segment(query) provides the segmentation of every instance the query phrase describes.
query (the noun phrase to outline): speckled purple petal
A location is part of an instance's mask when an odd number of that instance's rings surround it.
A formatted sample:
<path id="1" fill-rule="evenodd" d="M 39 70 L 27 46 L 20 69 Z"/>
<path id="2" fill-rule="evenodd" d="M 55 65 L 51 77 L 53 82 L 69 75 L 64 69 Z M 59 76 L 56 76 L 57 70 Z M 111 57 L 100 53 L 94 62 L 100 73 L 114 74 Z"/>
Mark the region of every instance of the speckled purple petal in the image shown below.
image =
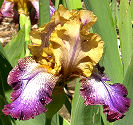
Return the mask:
<path id="1" fill-rule="evenodd" d="M 130 99 L 126 97 L 128 93 L 127 92 L 126 88 L 122 85 L 118 83 L 111 85 L 108 84 L 103 81 L 100 80 L 95 77 L 92 76 L 91 78 L 87 79 L 82 79 L 81 82 L 81 86 L 80 93 L 82 97 L 83 97 L 85 101 L 85 105 L 103 105 L 104 107 L 104 113 L 107 113 L 107 117 L 108 121 L 113 122 L 113 121 L 121 119 L 124 115 L 125 112 L 127 112 L 130 105 Z"/>
<path id="2" fill-rule="evenodd" d="M 0 10 L 2 14 L 3 17 L 13 17 L 13 3 L 12 2 L 8 2 L 4 0 L 4 1 Z"/>
<path id="3" fill-rule="evenodd" d="M 49 0 L 50 8 L 50 16 L 52 16 L 55 11 L 54 5 L 53 4 L 51 0 Z"/>
<path id="4" fill-rule="evenodd" d="M 40 68 L 40 65 L 34 61 L 31 57 L 27 57 L 18 61 L 18 66 L 17 66 L 9 73 L 8 80 L 9 85 L 14 89 L 13 93 L 11 94 L 11 98 L 13 102 L 11 104 L 5 105 L 3 110 L 2 110 L 5 115 L 10 115 L 14 118 L 17 118 L 21 120 L 27 120 L 31 118 L 34 118 L 35 116 L 47 111 L 47 110 L 44 106 L 48 105 L 51 102 L 52 98 L 51 100 L 52 91 L 55 85 L 58 78 L 53 76 L 52 74 L 47 73 L 45 68 Z"/>
<path id="5" fill-rule="evenodd" d="M 52 16 L 55 11 L 55 8 L 52 6 L 50 6 L 50 16 Z"/>

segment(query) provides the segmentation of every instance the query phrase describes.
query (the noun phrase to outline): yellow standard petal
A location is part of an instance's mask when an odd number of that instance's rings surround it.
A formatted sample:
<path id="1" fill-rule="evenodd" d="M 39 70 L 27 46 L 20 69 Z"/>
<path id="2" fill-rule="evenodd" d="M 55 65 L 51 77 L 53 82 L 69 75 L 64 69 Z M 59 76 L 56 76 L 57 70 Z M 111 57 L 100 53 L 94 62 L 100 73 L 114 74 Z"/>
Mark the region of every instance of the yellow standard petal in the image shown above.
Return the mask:
<path id="1" fill-rule="evenodd" d="M 61 5 L 60 4 L 58 11 L 55 12 L 51 18 L 51 21 L 49 23 L 45 24 L 38 29 L 36 29 L 32 30 L 30 34 L 30 38 L 32 42 L 32 45 L 29 45 L 29 49 L 30 49 L 32 55 L 36 57 L 37 61 L 41 63 L 41 64 L 45 64 L 45 66 L 47 62 L 49 66 L 50 65 L 53 65 L 54 62 L 54 69 L 58 69 L 58 70 L 60 69 L 60 65 L 57 65 L 60 63 L 55 63 L 55 59 L 54 59 L 53 55 L 55 55 L 51 53 L 52 51 L 50 46 L 49 45 L 49 38 L 52 32 L 55 30 L 56 26 L 60 25 L 64 25 L 68 19 L 72 16 L 70 12 L 71 11 L 69 11 Z"/>
<path id="2" fill-rule="evenodd" d="M 103 52 L 103 47 L 104 43 L 101 39 L 97 34 L 89 33 L 89 31 L 90 27 L 94 24 L 97 19 L 97 18 L 92 12 L 85 10 L 79 10 L 81 11 L 75 10 L 69 11 L 66 9 L 61 5 L 58 10 L 53 15 L 50 22 L 49 23 L 42 26 L 42 27 L 31 32 L 31 37 L 32 43 L 29 47 L 33 56 L 35 56 L 38 62 L 46 65 L 46 64 L 50 66 L 54 69 L 54 72 L 59 73 L 61 69 L 61 73 L 65 76 L 70 75 L 73 73 L 79 75 L 83 75 L 87 77 L 91 75 L 93 68 L 99 61 L 102 56 Z"/>
<path id="3" fill-rule="evenodd" d="M 94 24 L 97 19 L 97 18 L 92 12 L 85 10 L 77 11 L 73 10 L 71 13 L 72 16 L 66 22 L 64 25 L 58 25 L 52 33 L 50 37 L 50 41 L 52 45 L 53 49 L 54 50 L 52 50 L 55 57 L 55 61 L 57 65 L 61 65 L 63 75 L 67 75 L 73 73 L 77 73 L 84 76 L 88 77 L 91 75 L 93 68 L 99 61 L 102 56 L 103 52 L 103 46 L 104 44 L 100 37 L 96 34 L 89 33 L 89 28 Z"/>
<path id="4" fill-rule="evenodd" d="M 83 75 L 87 77 L 89 77 L 91 74 L 94 66 L 98 63 L 102 56 L 103 52 L 103 50 L 104 42 L 102 41 L 100 36 L 96 34 L 90 33 L 86 34 L 88 35 L 82 35 L 81 38 L 82 43 L 81 44 L 81 49 L 76 61 L 77 62 L 79 62 L 75 65 L 77 65 L 78 69 L 82 70 Z"/>

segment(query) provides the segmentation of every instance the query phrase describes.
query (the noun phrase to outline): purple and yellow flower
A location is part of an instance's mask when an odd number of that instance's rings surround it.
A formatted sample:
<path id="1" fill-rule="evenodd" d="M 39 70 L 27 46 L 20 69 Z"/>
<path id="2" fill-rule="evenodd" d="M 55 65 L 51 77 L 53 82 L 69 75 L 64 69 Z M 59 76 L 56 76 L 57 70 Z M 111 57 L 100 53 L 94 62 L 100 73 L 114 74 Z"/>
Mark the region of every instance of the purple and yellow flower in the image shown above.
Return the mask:
<path id="1" fill-rule="evenodd" d="M 31 19 L 33 20 L 35 18 L 39 19 L 39 0 L 4 0 L 4 1 L 0 10 L 1 13 L 3 17 L 12 17 L 17 15 L 15 14 L 19 14 L 30 15 Z M 55 10 L 51 1 L 50 2 L 50 14 L 52 17 L 52 13 L 53 14 Z"/>
<path id="2" fill-rule="evenodd" d="M 74 77 L 79 77 L 83 79 L 80 81 L 81 85 L 80 93 L 85 101 L 85 105 L 104 105 L 104 112 L 107 113 L 107 119 L 112 122 L 119 119 L 123 117 L 125 112 L 127 111 L 130 105 L 130 101 L 127 97 L 127 91 L 125 87 L 121 84 L 117 84 L 109 85 L 107 82 L 106 77 L 101 74 L 94 68 L 101 58 L 103 53 L 103 49 L 104 43 L 101 38 L 98 34 L 90 33 L 89 30 L 94 23 L 96 22 L 97 18 L 92 12 L 85 10 L 75 10 L 69 11 L 60 5 L 59 9 L 53 15 L 50 22 L 44 25 L 38 29 L 33 30 L 30 35 L 32 43 L 29 48 L 33 57 L 26 57 L 18 61 L 18 65 L 9 73 L 8 79 L 8 83 L 14 90 L 11 96 L 12 103 L 4 106 L 3 112 L 7 115 L 11 115 L 12 117 L 17 118 L 23 120 L 27 120 L 47 111 L 46 107 L 52 100 L 52 92 L 54 88 L 60 84 L 57 83 L 62 83 L 62 88 L 70 80 Z"/>

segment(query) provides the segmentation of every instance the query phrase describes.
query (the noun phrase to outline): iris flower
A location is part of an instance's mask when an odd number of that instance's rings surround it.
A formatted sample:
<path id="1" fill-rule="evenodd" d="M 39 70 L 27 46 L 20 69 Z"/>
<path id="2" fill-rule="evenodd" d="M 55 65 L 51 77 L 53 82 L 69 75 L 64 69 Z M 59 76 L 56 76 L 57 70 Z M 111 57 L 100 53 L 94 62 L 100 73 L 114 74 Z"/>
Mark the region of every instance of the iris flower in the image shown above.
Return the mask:
<path id="1" fill-rule="evenodd" d="M 16 9 L 20 15 L 21 14 L 30 15 L 32 19 L 34 15 L 35 16 L 36 16 L 37 19 L 39 19 L 39 1 L 37 0 L 4 0 L 4 1 L 0 10 L 1 13 L 3 17 L 13 17 L 13 15 L 16 16 Z M 55 10 L 51 1 L 49 1 L 50 3 L 50 14 L 52 17 L 52 13 L 53 14 Z M 14 8 L 14 12 L 13 10 Z"/>
<path id="2" fill-rule="evenodd" d="M 103 54 L 103 49 L 104 43 L 101 38 L 98 34 L 90 33 L 89 30 L 96 21 L 97 17 L 91 12 L 86 10 L 74 10 L 70 11 L 66 9 L 61 5 L 60 5 L 58 10 L 53 15 L 50 22 L 44 25 L 38 29 L 33 30 L 30 35 L 32 41 L 32 45 L 28 45 L 32 55 L 31 57 L 26 57 L 18 61 L 18 65 L 13 68 L 10 72 L 8 78 L 8 83 L 14 90 L 11 96 L 12 103 L 5 105 L 3 110 L 2 110 L 5 115 L 10 115 L 14 118 L 22 120 L 27 120 L 47 111 L 46 107 L 52 100 L 52 93 L 53 89 L 56 89 L 56 86 L 60 86 L 64 87 L 72 78 L 76 77 L 80 77 L 82 79 L 80 80 L 81 86 L 80 93 L 84 100 L 85 105 L 104 105 L 104 112 L 107 113 L 107 118 L 110 122 L 118 120 L 124 116 L 124 114 L 128 109 L 130 105 L 130 101 L 127 97 L 127 91 L 125 87 L 119 83 L 110 85 L 108 84 L 108 80 L 106 76 L 99 72 L 95 66 L 99 61 Z"/>

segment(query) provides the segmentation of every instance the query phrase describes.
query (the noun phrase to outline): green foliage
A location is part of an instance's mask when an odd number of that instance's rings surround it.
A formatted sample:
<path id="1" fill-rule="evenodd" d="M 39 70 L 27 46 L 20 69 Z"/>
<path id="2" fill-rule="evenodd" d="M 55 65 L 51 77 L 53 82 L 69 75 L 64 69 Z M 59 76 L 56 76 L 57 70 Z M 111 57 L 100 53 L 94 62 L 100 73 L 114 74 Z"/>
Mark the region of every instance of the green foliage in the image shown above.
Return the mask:
<path id="1" fill-rule="evenodd" d="M 128 3 L 128 0 L 121 0 L 120 5 L 119 21 L 119 28 L 120 40 L 121 50 L 122 56 L 123 68 L 123 72 L 125 76 L 128 67 L 130 63 L 133 50 L 133 38 L 131 19 L 131 12 L 130 7 Z"/>
<path id="2" fill-rule="evenodd" d="M 0 0 L 0 9 L 1 7 L 4 0 Z"/>
<path id="3" fill-rule="evenodd" d="M 118 25 L 119 20 L 118 15 L 119 17 L 119 12 L 117 4 L 117 1 L 116 0 L 112 0 L 111 4 L 110 2 L 110 6 L 112 13 L 112 18 L 113 16 L 115 26 L 118 26 L 116 25 L 120 26 Z"/>
<path id="4" fill-rule="evenodd" d="M 75 89 L 74 97 L 72 101 L 72 107 L 70 102 L 63 92 L 53 97 L 53 101 L 47 106 L 48 112 L 40 115 L 32 119 L 25 121 L 13 120 L 9 117 L 4 116 L 4 115 L 1 111 L 4 105 L 8 103 L 7 95 L 9 99 L 9 92 L 10 88 L 7 83 L 7 77 L 9 72 L 17 63 L 18 59 L 22 58 L 30 54 L 27 54 L 28 49 L 26 45 L 30 43 L 29 39 L 30 23 L 29 17 L 24 15 L 20 15 L 20 26 L 21 28 L 17 35 L 3 48 L 0 43 L 0 125 L 60 125 L 104 125 L 132 125 L 133 123 L 132 114 L 133 116 L 133 103 L 131 103 L 131 106 L 125 117 L 121 120 L 113 123 L 109 123 L 106 119 L 107 119 L 105 114 L 103 114 L 103 110 L 102 106 L 85 106 L 83 98 L 80 95 L 80 84 L 78 79 Z M 105 73 L 108 75 L 112 82 L 119 82 L 124 84 L 128 90 L 129 96 L 133 101 L 132 87 L 133 89 L 133 35 L 132 31 L 133 11 L 133 0 L 131 1 L 131 5 L 129 5 L 128 0 L 121 0 L 119 8 L 116 0 L 84 0 L 84 4 L 87 9 L 93 11 L 98 18 L 97 23 L 92 27 L 93 32 L 100 34 L 105 44 L 104 47 L 104 54 L 100 64 L 105 67 Z M 46 23 L 50 21 L 50 13 L 49 0 L 39 0 L 39 27 Z M 70 10 L 75 9 L 81 9 L 82 5 L 81 0 L 55 0 L 54 6 L 57 11 L 60 2 L 61 3 Z M 71 115 L 71 124 L 57 113 L 60 108 L 61 108 L 64 103 L 68 111 Z M 120 40 L 120 50 L 118 44 L 118 40 Z M 0 7 L 2 4 L 3 0 L 0 0 Z M 24 23 L 28 20 L 27 24 Z M 119 31 L 119 33 L 116 32 Z"/>
<path id="5" fill-rule="evenodd" d="M 62 0 L 62 4 L 67 8 L 70 10 L 75 9 L 81 9 L 82 7 L 81 0 Z"/>
<path id="6" fill-rule="evenodd" d="M 60 0 L 56 0 L 55 3 L 55 7 L 54 5 L 55 9 L 56 10 L 57 10 L 60 2 Z"/>
<path id="7" fill-rule="evenodd" d="M 32 119 L 25 121 L 18 121 L 20 120 L 14 121 L 17 123 L 15 124 L 13 125 L 69 125 L 69 123 L 59 115 L 57 114 L 56 114 L 51 118 L 53 119 L 47 119 L 45 114 L 40 114 L 42 115 L 37 116 L 33 119 Z"/>
<path id="8" fill-rule="evenodd" d="M 133 22 L 133 1 L 131 1 L 130 10 L 131 8 L 131 18 Z"/>
<path id="9" fill-rule="evenodd" d="M 4 48 L 4 50 L 10 63 L 13 67 L 17 64 L 18 59 L 23 58 L 25 55 L 25 27 L 23 27 L 19 32 L 11 41 L 11 42 L 8 43 Z"/>
<path id="10" fill-rule="evenodd" d="M 51 103 L 47 106 L 48 111 L 46 113 L 46 117 L 48 118 L 52 118 L 54 114 L 58 112 L 61 108 L 65 101 L 65 95 L 64 91 L 63 91 L 59 93 L 55 92 L 56 93 L 52 92 L 55 94 L 52 95 L 52 99 L 53 99 Z"/>
<path id="11" fill-rule="evenodd" d="M 74 97 L 72 103 L 72 110 L 71 121 L 71 125 L 89 125 L 87 124 L 92 125 L 102 125 L 101 122 L 100 107 L 98 106 L 86 106 L 84 105 L 84 101 L 82 97 L 80 95 L 80 84 L 78 81 L 76 84 Z"/>
<path id="12" fill-rule="evenodd" d="M 6 56 L 5 54 L 2 46 L 1 45 L 0 43 L 0 117 L 1 125 L 11 125 L 11 120 L 10 118 L 5 116 L 2 112 L 2 110 L 5 104 L 7 104 L 7 102 L 5 97 L 5 93 L 4 89 L 5 91 L 7 84 L 6 80 L 7 82 L 7 77 L 10 70 L 11 70 L 11 66 L 7 59 L 6 60 Z"/>
<path id="13" fill-rule="evenodd" d="M 39 26 L 41 26 L 46 23 L 50 21 L 50 13 L 49 0 L 39 0 Z"/>
<path id="14" fill-rule="evenodd" d="M 2 85 L 2 82 L 5 87 L 4 89 L 6 89 L 7 85 L 6 87 L 7 79 L 7 77 L 9 72 L 12 68 L 8 60 L 7 61 L 7 57 L 1 44 L 0 45 L 0 68 L 1 78 L 1 82 L 0 82 Z M 4 92 L 1 90 L 0 93 Z M 1 88 L 2 90 L 2 87 L 0 87 Z"/>

